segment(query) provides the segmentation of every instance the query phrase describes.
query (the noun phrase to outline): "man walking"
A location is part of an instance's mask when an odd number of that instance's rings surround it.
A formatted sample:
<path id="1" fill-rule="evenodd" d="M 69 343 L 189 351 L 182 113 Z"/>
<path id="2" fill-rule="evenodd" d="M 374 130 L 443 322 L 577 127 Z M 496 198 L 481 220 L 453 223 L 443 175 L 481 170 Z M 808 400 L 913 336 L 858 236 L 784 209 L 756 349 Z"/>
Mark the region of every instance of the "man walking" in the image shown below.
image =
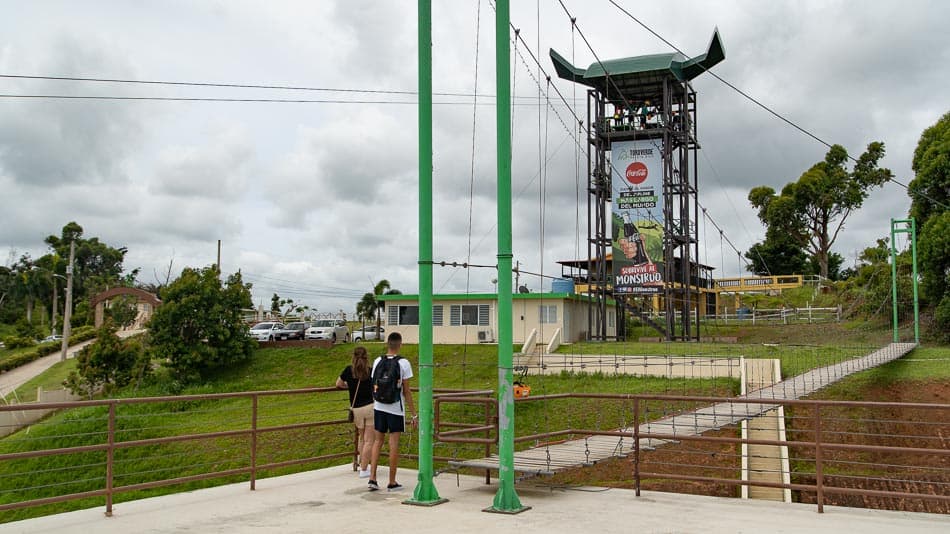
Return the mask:
<path id="1" fill-rule="evenodd" d="M 371 474 L 368 486 L 370 491 L 380 490 L 377 480 L 377 469 L 384 436 L 387 432 L 390 453 L 388 491 L 399 491 L 404 488 L 396 480 L 396 475 L 399 457 L 399 444 L 401 433 L 405 431 L 405 415 L 407 411 L 413 414 L 408 424 L 415 425 L 417 419 L 408 380 L 413 376 L 410 362 L 399 355 L 402 339 L 398 332 L 391 332 L 387 338 L 387 353 L 374 361 L 372 373 L 373 383 L 375 440 L 372 453 Z"/>

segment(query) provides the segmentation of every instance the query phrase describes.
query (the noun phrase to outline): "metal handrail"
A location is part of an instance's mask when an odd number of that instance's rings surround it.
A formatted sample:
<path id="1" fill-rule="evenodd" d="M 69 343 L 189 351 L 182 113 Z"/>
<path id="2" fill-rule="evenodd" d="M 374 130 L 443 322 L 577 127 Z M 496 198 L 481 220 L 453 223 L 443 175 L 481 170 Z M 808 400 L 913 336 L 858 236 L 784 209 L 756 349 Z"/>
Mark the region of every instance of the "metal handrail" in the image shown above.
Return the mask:
<path id="1" fill-rule="evenodd" d="M 635 488 L 639 496 L 641 480 L 646 477 L 789 489 L 816 492 L 819 513 L 823 511 L 825 493 L 835 493 L 935 500 L 950 502 L 950 495 L 903 493 L 829 486 L 824 483 L 824 453 L 828 451 L 857 451 L 930 455 L 950 458 L 950 449 L 830 442 L 823 438 L 822 421 L 835 419 L 821 413 L 826 408 L 839 407 L 862 408 L 894 408 L 950 411 L 950 403 L 899 403 L 895 402 L 814 400 L 745 397 L 741 398 L 653 394 L 561 393 L 518 398 L 517 403 L 578 399 L 594 399 L 632 402 L 634 422 L 631 428 L 616 430 L 569 428 L 517 437 L 518 442 L 535 441 L 570 435 L 588 436 L 603 435 L 633 438 Z M 101 489 L 0 505 L 0 511 L 36 506 L 92 497 L 106 497 L 106 515 L 111 515 L 114 494 L 188 482 L 239 475 L 249 475 L 250 490 L 254 490 L 257 475 L 259 471 L 338 458 L 357 458 L 358 435 L 355 430 L 353 446 L 344 451 L 263 464 L 257 462 L 258 436 L 267 433 L 349 424 L 345 418 L 259 427 L 258 400 L 266 396 L 341 393 L 337 388 L 305 388 L 289 390 L 276 390 L 48 403 L 0 406 L 0 411 L 15 411 L 104 406 L 109 407 L 106 443 L 0 454 L 0 461 L 90 452 L 106 452 L 106 481 Z M 794 484 L 640 471 L 641 441 L 647 439 L 798 447 L 814 449 L 815 454 L 815 484 Z M 812 409 L 812 440 L 774 440 L 677 434 L 651 431 L 639 428 L 643 404 L 649 402 L 725 403 L 804 407 Z M 114 451 L 144 446 L 234 436 L 250 436 L 250 466 L 114 487 Z M 118 409 L 127 405 L 235 398 L 251 399 L 249 428 L 122 441 L 116 441 Z M 487 456 L 498 437 L 497 399 L 491 390 L 443 390 L 434 399 L 434 434 L 437 441 L 448 443 L 468 443 L 484 445 Z M 443 403 L 484 405 L 485 424 L 441 422 L 441 407 Z M 465 435 L 484 432 L 484 438 Z"/>

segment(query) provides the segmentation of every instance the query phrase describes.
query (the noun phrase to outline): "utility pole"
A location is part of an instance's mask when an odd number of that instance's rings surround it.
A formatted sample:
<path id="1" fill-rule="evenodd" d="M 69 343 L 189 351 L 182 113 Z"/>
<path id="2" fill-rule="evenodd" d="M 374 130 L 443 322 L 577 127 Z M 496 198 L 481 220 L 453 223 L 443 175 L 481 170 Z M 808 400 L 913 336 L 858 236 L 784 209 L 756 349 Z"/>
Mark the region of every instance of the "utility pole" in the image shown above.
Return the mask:
<path id="1" fill-rule="evenodd" d="M 220 278 L 222 272 L 221 265 L 221 239 L 217 240 L 217 261 L 216 266 L 217 272 Z"/>
<path id="2" fill-rule="evenodd" d="M 55 274 L 50 277 L 52 282 L 53 287 L 52 296 L 52 305 L 51 328 L 51 335 L 55 335 L 56 318 L 58 314 L 58 300 L 57 289 L 58 287 Z"/>
<path id="3" fill-rule="evenodd" d="M 64 316 L 63 337 L 61 347 L 61 361 L 65 361 L 67 357 L 67 353 L 69 344 L 69 339 L 71 331 L 72 298 L 75 246 L 75 241 L 71 241 L 70 248 L 69 262 L 66 268 L 67 276 L 66 298 Z"/>

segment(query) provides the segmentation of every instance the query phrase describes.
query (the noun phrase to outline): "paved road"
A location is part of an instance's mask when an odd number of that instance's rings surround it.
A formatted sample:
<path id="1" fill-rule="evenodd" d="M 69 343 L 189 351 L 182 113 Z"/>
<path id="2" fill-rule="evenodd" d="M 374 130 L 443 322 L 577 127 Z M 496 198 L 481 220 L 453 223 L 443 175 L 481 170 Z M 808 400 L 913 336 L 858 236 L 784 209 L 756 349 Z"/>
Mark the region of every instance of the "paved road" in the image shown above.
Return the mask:
<path id="1" fill-rule="evenodd" d="M 61 360 L 61 352 L 57 351 L 34 361 L 1 374 L 0 375 L 0 398 L 4 397 L 31 379 L 42 373 Z M 73 358 L 84 347 L 90 344 L 95 340 L 89 340 L 69 347 L 67 351 L 67 358 Z M 121 331 L 117 333 L 120 338 L 126 338 L 144 332 L 141 328 L 137 330 Z"/>

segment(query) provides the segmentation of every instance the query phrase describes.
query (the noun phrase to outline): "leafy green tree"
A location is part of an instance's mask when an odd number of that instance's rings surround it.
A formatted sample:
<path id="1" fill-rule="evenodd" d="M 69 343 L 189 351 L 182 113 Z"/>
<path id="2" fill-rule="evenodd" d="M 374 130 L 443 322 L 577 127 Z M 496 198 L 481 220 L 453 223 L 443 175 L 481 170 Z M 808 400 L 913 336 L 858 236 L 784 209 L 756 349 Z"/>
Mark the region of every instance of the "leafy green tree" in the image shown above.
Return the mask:
<path id="1" fill-rule="evenodd" d="M 948 287 L 950 283 L 950 211 L 945 211 L 938 215 L 932 216 L 920 231 L 919 250 L 920 271 L 923 275 L 921 284 L 924 293 L 931 302 L 938 303 L 941 299 L 950 294 Z"/>
<path id="2" fill-rule="evenodd" d="M 947 286 L 950 281 L 950 211 L 947 207 L 950 203 L 950 111 L 922 133 L 914 154 L 912 168 L 915 172 L 915 178 L 910 182 L 908 192 L 911 199 L 910 215 L 915 218 L 918 231 L 919 263 L 923 299 L 934 307 L 934 325 L 937 336 L 945 340 L 950 338 L 950 291 Z"/>
<path id="3" fill-rule="evenodd" d="M 74 393 L 92 397 L 99 389 L 108 396 L 117 389 L 128 385 L 134 381 L 140 382 L 150 371 L 150 360 L 141 343 L 136 340 L 122 340 L 116 334 L 115 324 L 108 320 L 97 332 L 97 338 L 95 342 L 82 349 L 77 356 L 77 369 L 70 372 L 63 384 Z"/>
<path id="4" fill-rule="evenodd" d="M 776 275 L 805 273 L 808 261 L 808 257 L 799 245 L 794 242 L 785 234 L 769 229 L 766 234 L 766 240 L 756 243 L 743 255 L 751 262 L 747 267 L 749 271 L 759 275 Z"/>
<path id="5" fill-rule="evenodd" d="M 114 248 L 100 241 L 98 237 L 83 238 L 83 229 L 77 222 L 70 222 L 63 227 L 60 236 L 49 235 L 45 240 L 55 254 L 62 258 L 69 258 L 70 243 L 75 241 L 76 245 L 74 264 L 73 292 L 75 301 L 85 299 L 108 286 L 122 285 L 123 262 L 128 249 L 124 247 Z"/>
<path id="6" fill-rule="evenodd" d="M 223 367 L 249 358 L 255 345 L 242 319 L 241 310 L 252 306 L 250 290 L 251 285 L 243 283 L 240 273 L 232 274 L 222 286 L 217 269 L 213 266 L 200 269 L 185 268 L 178 279 L 163 290 L 163 305 L 156 309 L 149 324 L 151 344 L 154 356 L 162 359 L 180 381 L 194 381 L 212 369 Z"/>
<path id="7" fill-rule="evenodd" d="M 889 169 L 878 167 L 878 162 L 884 155 L 884 143 L 872 141 L 850 172 L 847 166 L 849 158 L 846 150 L 838 144 L 831 147 L 824 160 L 815 164 L 800 177 L 798 181 L 786 184 L 779 195 L 770 187 L 762 186 L 751 189 L 748 198 L 753 207 L 758 208 L 758 217 L 768 228 L 784 234 L 813 257 L 819 266 L 819 275 L 829 277 L 829 258 L 832 246 L 850 214 L 861 207 L 872 188 L 881 186 L 893 176 Z"/>
<path id="8" fill-rule="evenodd" d="M 106 315 L 120 328 L 124 328 L 132 325 L 138 316 L 137 299 L 127 295 L 123 295 L 111 300 Z"/>
<path id="9" fill-rule="evenodd" d="M 909 184 L 908 192 L 912 201 L 910 215 L 916 219 L 917 228 L 922 229 L 931 217 L 947 210 L 946 206 L 950 205 L 950 111 L 941 117 L 934 125 L 924 130 L 917 145 L 912 162 L 915 177 Z"/>

